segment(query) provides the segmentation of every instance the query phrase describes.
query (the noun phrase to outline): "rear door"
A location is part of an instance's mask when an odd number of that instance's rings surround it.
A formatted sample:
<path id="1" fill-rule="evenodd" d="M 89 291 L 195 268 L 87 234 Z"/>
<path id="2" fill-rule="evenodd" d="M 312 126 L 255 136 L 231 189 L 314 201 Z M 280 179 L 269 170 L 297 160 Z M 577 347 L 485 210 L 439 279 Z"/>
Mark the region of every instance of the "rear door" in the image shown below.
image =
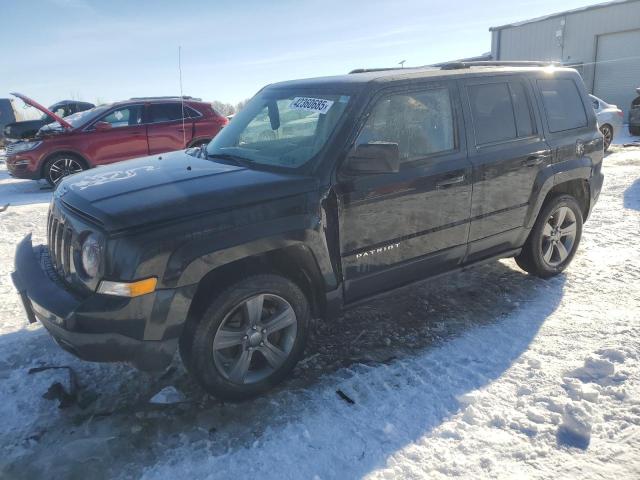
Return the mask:
<path id="1" fill-rule="evenodd" d="M 137 104 L 118 107 L 108 112 L 87 128 L 87 133 L 78 140 L 84 144 L 82 150 L 94 164 L 106 164 L 132 158 L 144 156 L 148 154 L 146 127 L 143 123 L 143 104 Z M 105 122 L 111 125 L 111 129 L 101 130 L 96 130 L 94 125 L 98 122 Z"/>
<path id="2" fill-rule="evenodd" d="M 380 141 L 398 143 L 402 164 L 398 173 L 352 175 L 342 172 L 336 188 L 339 204 L 339 228 L 345 300 L 349 302 L 414 281 L 456 266 L 461 260 L 466 250 L 471 202 L 471 166 L 467 158 L 464 137 L 459 135 L 462 121 L 457 87 L 454 82 L 435 82 L 398 90 L 388 90 L 373 102 L 366 122 L 356 138 L 355 145 Z"/>
<path id="3" fill-rule="evenodd" d="M 494 77 L 478 77 L 461 81 L 465 98 L 464 105 L 468 128 L 469 157 L 473 166 L 473 195 L 471 213 L 468 260 L 473 261 L 518 247 L 523 236 L 528 206 L 534 199 L 534 185 L 539 172 L 551 162 L 551 152 L 543 136 L 539 114 L 536 109 L 531 85 L 526 78 L 518 76 L 498 76 Z"/>
<path id="4" fill-rule="evenodd" d="M 147 105 L 147 115 L 149 150 L 151 154 L 161 153 L 186 148 L 192 137 L 193 127 L 193 119 L 189 118 L 188 111 L 188 106 L 184 106 L 186 117 L 183 122 L 183 105 L 179 102 L 169 102 L 165 103 L 152 103 Z"/>
<path id="5" fill-rule="evenodd" d="M 555 170 L 560 173 L 569 170 L 575 173 L 582 167 L 581 177 L 586 178 L 592 175 L 591 170 L 593 166 L 600 165 L 603 157 L 603 138 L 597 127 L 597 121 L 590 99 L 585 90 L 580 77 L 577 73 L 557 73 L 555 77 L 549 77 L 539 78 L 535 80 L 537 95 L 542 108 L 547 140 L 553 151 L 553 161 Z M 567 166 L 562 164 L 566 162 L 573 162 Z"/>

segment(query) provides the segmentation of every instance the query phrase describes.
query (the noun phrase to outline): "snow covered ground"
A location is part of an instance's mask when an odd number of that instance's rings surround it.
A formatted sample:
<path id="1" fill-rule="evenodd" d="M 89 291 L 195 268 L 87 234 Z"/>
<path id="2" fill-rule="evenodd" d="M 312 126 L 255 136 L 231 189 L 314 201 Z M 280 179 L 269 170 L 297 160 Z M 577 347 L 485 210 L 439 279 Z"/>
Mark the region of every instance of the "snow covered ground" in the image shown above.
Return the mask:
<path id="1" fill-rule="evenodd" d="M 0 219 L 0 478 L 271 478 L 275 479 L 392 478 L 640 478 L 640 147 L 615 147 L 605 160 L 605 187 L 591 219 L 587 222 L 578 254 L 566 274 L 546 281 L 527 276 L 509 259 L 411 288 L 347 313 L 335 322 L 318 327 L 305 358 L 290 380 L 267 396 L 241 404 L 223 404 L 206 396 L 187 378 L 178 361 L 165 374 L 147 375 L 123 365 L 90 364 L 76 359 L 58 348 L 39 325 L 28 326 L 10 279 L 15 243 L 31 230 L 42 241 L 49 193 L 41 184 L 10 179 L 0 164 L 0 206 L 11 203 Z M 57 401 L 41 397 L 54 382 L 68 383 L 68 370 L 50 370 L 29 374 L 30 368 L 49 365 L 70 366 L 76 372 L 81 402 L 60 410 Z M 180 403 L 149 403 L 165 387 L 173 387 L 157 398 L 175 397 Z"/>

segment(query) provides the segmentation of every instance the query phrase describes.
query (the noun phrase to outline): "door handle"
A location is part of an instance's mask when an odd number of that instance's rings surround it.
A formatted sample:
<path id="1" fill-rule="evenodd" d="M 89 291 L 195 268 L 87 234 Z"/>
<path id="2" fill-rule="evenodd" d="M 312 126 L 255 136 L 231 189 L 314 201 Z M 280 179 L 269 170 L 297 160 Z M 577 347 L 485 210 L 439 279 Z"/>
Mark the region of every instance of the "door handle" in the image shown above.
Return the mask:
<path id="1" fill-rule="evenodd" d="M 464 183 L 466 177 L 463 173 L 463 175 L 454 176 L 452 177 L 446 178 L 436 183 L 436 187 L 437 189 L 446 188 L 456 184 Z"/>
<path id="2" fill-rule="evenodd" d="M 545 151 L 536 152 L 530 155 L 522 162 L 523 166 L 530 167 L 537 166 L 541 164 L 550 157 L 550 151 L 544 150 Z"/>

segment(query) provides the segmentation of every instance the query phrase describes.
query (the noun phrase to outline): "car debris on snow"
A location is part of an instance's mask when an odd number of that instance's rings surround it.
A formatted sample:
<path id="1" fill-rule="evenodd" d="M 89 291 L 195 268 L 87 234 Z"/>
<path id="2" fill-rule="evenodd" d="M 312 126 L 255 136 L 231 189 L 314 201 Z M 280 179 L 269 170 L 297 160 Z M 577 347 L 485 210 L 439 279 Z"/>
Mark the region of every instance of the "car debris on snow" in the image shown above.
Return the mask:
<path id="1" fill-rule="evenodd" d="M 149 401 L 152 404 L 170 404 L 183 403 L 187 400 L 183 393 L 178 390 L 172 386 L 167 386 L 154 395 Z"/>

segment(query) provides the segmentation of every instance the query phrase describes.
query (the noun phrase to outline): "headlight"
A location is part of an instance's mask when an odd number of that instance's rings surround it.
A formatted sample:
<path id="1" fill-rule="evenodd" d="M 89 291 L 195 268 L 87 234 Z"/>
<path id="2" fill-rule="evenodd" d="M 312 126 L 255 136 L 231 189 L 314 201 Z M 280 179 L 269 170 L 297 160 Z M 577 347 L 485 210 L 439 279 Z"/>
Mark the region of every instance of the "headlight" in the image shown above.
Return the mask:
<path id="1" fill-rule="evenodd" d="M 101 256 L 101 249 L 100 244 L 96 235 L 90 234 L 82 244 L 81 255 L 82 268 L 84 272 L 88 277 L 93 278 L 97 276 L 100 264 Z"/>
<path id="2" fill-rule="evenodd" d="M 17 153 L 32 150 L 36 148 L 43 143 L 40 141 L 32 141 L 28 142 L 17 142 L 11 145 L 11 149 L 12 153 Z"/>

